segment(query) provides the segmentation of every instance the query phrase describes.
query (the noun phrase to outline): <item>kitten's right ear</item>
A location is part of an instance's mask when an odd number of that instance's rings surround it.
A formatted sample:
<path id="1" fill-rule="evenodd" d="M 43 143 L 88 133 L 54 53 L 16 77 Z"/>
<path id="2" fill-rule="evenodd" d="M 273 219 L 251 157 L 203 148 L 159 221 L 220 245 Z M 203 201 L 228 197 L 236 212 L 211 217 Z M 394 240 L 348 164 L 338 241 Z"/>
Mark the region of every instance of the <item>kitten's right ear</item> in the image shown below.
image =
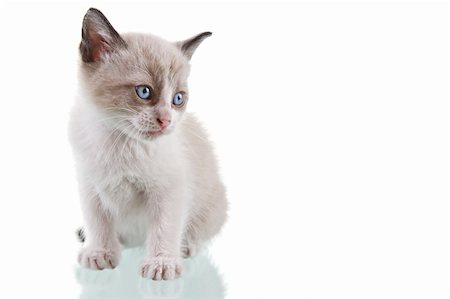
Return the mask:
<path id="1" fill-rule="evenodd" d="M 185 56 L 190 60 L 191 59 L 193 54 L 202 41 L 206 38 L 212 35 L 212 33 L 210 32 L 203 32 L 189 39 L 179 42 L 175 43 L 180 49 Z"/>
<path id="2" fill-rule="evenodd" d="M 84 16 L 82 28 L 82 39 L 79 48 L 83 62 L 87 63 L 100 61 L 102 56 L 106 52 L 111 52 L 117 49 L 127 47 L 126 43 L 112 26 L 102 12 L 94 8 L 90 8 Z"/>

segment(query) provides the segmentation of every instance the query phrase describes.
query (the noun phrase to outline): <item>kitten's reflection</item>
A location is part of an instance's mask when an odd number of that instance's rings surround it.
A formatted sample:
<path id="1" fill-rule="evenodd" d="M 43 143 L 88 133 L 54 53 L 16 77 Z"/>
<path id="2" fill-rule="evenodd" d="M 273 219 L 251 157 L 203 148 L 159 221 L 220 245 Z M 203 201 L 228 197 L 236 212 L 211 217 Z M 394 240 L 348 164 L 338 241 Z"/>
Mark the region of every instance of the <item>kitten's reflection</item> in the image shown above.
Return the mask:
<path id="1" fill-rule="evenodd" d="M 80 299 L 123 298 L 129 299 L 140 298 L 193 298 L 197 299 L 208 298 L 224 298 L 225 289 L 221 278 L 217 270 L 212 264 L 209 258 L 206 254 L 202 254 L 194 258 L 185 259 L 183 264 L 184 270 L 181 278 L 169 281 L 153 281 L 141 278 L 139 274 L 139 264 L 143 257 L 143 251 L 140 249 L 126 249 L 122 254 L 121 262 L 117 268 L 113 270 L 94 271 L 78 267 L 76 271 L 76 277 L 82 288 Z"/>

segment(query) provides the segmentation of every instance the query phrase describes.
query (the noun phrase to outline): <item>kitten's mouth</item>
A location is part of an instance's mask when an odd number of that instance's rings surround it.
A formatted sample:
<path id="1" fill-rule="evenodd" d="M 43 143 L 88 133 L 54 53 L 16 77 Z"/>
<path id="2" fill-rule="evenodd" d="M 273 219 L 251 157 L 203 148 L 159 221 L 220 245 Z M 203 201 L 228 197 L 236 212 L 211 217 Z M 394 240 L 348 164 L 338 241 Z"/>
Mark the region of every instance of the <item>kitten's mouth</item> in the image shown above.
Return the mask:
<path id="1" fill-rule="evenodd" d="M 142 137 L 146 139 L 152 139 L 158 137 L 162 135 L 164 135 L 170 131 L 165 128 L 163 129 L 148 131 L 143 131 L 141 134 Z"/>
<path id="2" fill-rule="evenodd" d="M 137 138 L 148 139 L 152 139 L 168 133 L 170 130 L 166 127 L 167 128 L 162 128 L 154 130 L 148 130 L 137 128 L 136 129 L 138 132 L 137 136 L 139 137 Z"/>
<path id="3" fill-rule="evenodd" d="M 156 137 L 160 135 L 162 135 L 164 130 L 158 130 L 156 131 L 145 131 L 143 134 L 143 136 L 148 137 L 146 138 L 152 137 Z"/>

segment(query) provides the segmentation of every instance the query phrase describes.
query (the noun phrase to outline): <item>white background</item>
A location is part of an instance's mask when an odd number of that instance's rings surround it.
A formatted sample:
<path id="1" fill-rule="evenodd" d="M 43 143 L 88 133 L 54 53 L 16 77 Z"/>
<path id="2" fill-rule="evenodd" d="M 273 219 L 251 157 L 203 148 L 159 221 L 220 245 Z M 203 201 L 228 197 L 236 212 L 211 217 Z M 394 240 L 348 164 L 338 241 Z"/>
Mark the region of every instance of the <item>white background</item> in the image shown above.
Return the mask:
<path id="1" fill-rule="evenodd" d="M 124 298 L 170 297 L 285 298 L 449 298 L 449 181 L 448 4 L 444 2 L 386 2 L 265 3 L 82 3 L 3 3 L 1 7 L 1 154 L 1 215 L 0 296 L 6 298 L 111 298 L 111 293 Z M 215 34 L 200 46 L 192 61 L 190 111 L 195 112 L 207 127 L 215 143 L 231 206 L 227 226 L 207 252 L 193 261 L 187 261 L 185 278 L 169 283 L 150 283 L 135 276 L 139 254 L 127 252 L 120 269 L 98 273 L 79 270 L 75 263 L 78 246 L 73 231 L 82 224 L 71 150 L 67 138 L 67 120 L 77 87 L 78 48 L 82 17 L 90 5 L 101 9 L 118 31 L 151 32 L 171 40 L 183 39 L 208 29 Z"/>

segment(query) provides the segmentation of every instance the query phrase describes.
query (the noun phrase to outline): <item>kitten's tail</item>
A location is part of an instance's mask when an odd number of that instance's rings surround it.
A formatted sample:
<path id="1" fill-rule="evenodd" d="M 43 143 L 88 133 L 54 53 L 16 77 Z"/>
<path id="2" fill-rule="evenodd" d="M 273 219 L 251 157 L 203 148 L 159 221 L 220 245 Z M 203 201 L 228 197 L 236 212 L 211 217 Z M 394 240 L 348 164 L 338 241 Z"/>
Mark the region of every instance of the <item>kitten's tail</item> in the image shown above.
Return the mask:
<path id="1" fill-rule="evenodd" d="M 81 227 L 76 230 L 76 235 L 78 239 L 81 243 L 84 243 L 86 238 L 85 235 L 85 233 L 83 227 Z"/>

